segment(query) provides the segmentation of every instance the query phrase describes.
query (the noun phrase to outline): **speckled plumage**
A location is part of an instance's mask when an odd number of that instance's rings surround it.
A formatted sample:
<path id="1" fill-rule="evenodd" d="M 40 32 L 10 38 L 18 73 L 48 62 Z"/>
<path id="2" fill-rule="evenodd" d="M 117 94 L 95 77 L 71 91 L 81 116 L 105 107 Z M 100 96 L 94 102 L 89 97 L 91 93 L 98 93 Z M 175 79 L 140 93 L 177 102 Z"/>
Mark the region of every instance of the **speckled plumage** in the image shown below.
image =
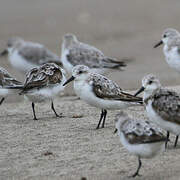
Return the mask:
<path id="1" fill-rule="evenodd" d="M 139 165 L 136 171 L 132 176 L 133 177 L 137 177 L 135 176 L 139 175 L 139 171 L 142 165 L 141 158 L 152 158 L 164 149 L 164 145 L 167 140 L 167 139 L 163 134 L 161 130 L 156 126 L 155 125 L 143 120 L 144 119 L 135 119 L 128 116 L 124 111 L 120 111 L 116 116 L 115 121 L 115 125 L 116 129 L 115 132 L 118 132 L 119 137 L 122 144 L 130 153 L 136 155 L 138 158 Z"/>
<path id="2" fill-rule="evenodd" d="M 90 105 L 101 109 L 102 112 L 100 118 L 97 128 L 97 130 L 100 126 L 100 125 L 102 121 L 102 128 L 104 128 L 105 121 L 107 113 L 107 110 L 111 110 L 122 109 L 127 108 L 133 106 L 137 106 L 142 105 L 142 98 L 140 97 L 136 97 L 130 94 L 123 92 L 119 86 L 114 82 L 104 76 L 101 75 L 96 73 L 92 73 L 92 69 L 86 66 L 82 65 L 78 65 L 73 68 L 72 73 L 72 77 L 67 80 L 64 84 L 65 85 L 74 80 L 74 88 L 76 95 L 86 102 Z"/>
<path id="3" fill-rule="evenodd" d="M 18 81 L 9 74 L 8 71 L 1 67 L 0 68 L 0 85 L 2 88 L 11 87 L 21 86 L 22 84 L 22 83 Z"/>
<path id="4" fill-rule="evenodd" d="M 179 94 L 175 92 L 161 87 L 161 85 L 159 81 L 155 76 L 151 75 L 146 75 L 142 80 L 142 85 L 141 89 L 134 95 L 137 95 L 144 91 L 143 99 L 149 120 L 157 124 L 158 126 L 167 131 L 167 138 L 169 138 L 169 133 L 173 133 L 176 135 L 176 139 L 174 145 L 175 148 L 176 146 L 178 141 L 178 137 L 180 134 L 180 96 Z M 165 146 L 167 147 L 167 141 Z"/>
<path id="5" fill-rule="evenodd" d="M 38 120 L 37 119 L 35 112 L 35 103 L 38 103 L 46 101 L 51 101 L 51 108 L 57 117 L 61 117 L 55 110 L 53 101 L 56 95 L 57 96 L 64 89 L 63 84 L 66 79 L 64 72 L 64 70 L 57 65 L 53 63 L 47 63 L 37 68 L 34 68 L 27 73 L 25 82 L 21 92 L 18 94 L 23 95 L 24 95 L 26 99 L 32 102 L 32 107 L 34 118 L 34 120 Z"/>
<path id="6" fill-rule="evenodd" d="M 176 123 L 180 125 L 180 95 L 177 93 L 176 92 L 161 88 L 151 97 L 152 101 L 152 106 L 157 114 L 159 115 L 165 120 Z"/>
<path id="7" fill-rule="evenodd" d="M 166 140 L 166 138 L 163 134 L 160 128 L 159 128 L 152 124 L 147 121 L 134 119 L 128 118 L 122 122 L 121 126 L 121 130 L 124 134 L 130 144 L 138 144 L 151 143 L 155 142 L 164 141 Z"/>
<path id="8" fill-rule="evenodd" d="M 24 86 L 22 93 L 23 91 L 23 93 L 33 89 L 40 89 L 46 87 L 50 87 L 54 85 L 59 84 L 62 82 L 62 78 L 63 74 L 62 69 L 57 65 L 53 63 L 46 63 L 38 68 L 34 68 L 29 72 L 28 72 L 26 76 L 26 80 Z"/>
<path id="9" fill-rule="evenodd" d="M 98 97 L 101 98 L 106 99 L 127 101 L 136 102 L 142 102 L 142 99 L 138 97 L 134 97 L 133 95 L 123 92 L 123 90 L 113 81 L 107 78 L 106 77 L 99 74 L 93 73 L 90 74 L 87 80 L 88 83 L 92 85 L 94 94 Z"/>

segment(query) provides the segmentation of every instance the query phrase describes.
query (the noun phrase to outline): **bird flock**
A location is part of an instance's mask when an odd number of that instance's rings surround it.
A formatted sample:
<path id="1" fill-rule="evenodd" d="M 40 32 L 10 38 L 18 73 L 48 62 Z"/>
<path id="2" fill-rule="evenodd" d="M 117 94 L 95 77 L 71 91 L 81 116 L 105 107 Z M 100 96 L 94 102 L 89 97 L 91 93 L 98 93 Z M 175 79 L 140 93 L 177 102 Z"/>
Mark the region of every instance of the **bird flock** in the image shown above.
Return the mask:
<path id="1" fill-rule="evenodd" d="M 167 147 L 169 139 L 170 133 L 177 135 L 173 147 L 177 147 L 178 139 L 180 132 L 180 95 L 179 93 L 162 87 L 159 80 L 155 75 L 149 74 L 142 78 L 142 87 L 134 94 L 127 93 L 117 84 L 103 75 L 106 73 L 115 70 L 117 71 L 122 69 L 127 65 L 124 60 L 118 61 L 117 59 L 106 56 L 97 48 L 79 41 L 75 35 L 71 34 L 66 34 L 63 38 L 61 53 L 61 57 L 59 57 L 42 44 L 26 41 L 18 37 L 13 37 L 8 40 L 7 46 L 0 54 L 0 56 L 6 56 L 13 68 L 25 74 L 25 79 L 24 83 L 17 80 L 3 68 L 0 66 L 0 104 L 2 104 L 5 98 L 19 94 L 32 103 L 33 120 L 38 120 L 35 109 L 35 104 L 47 101 L 51 102 L 51 108 L 56 117 L 62 117 L 62 114 L 58 114 L 55 108 L 53 101 L 64 89 L 69 83 L 73 81 L 75 94 L 83 101 L 90 105 L 100 109 L 101 113 L 96 129 L 104 128 L 108 110 L 120 110 L 116 116 L 115 121 L 115 129 L 114 133 L 118 133 L 121 143 L 130 153 L 138 157 L 138 167 L 135 173 L 131 177 L 137 177 L 142 164 L 141 158 L 152 158 Z M 168 28 L 164 31 L 161 40 L 153 47 L 156 48 L 164 43 L 163 51 L 168 65 L 180 73 L 180 34 L 177 30 Z M 148 120 L 136 119 L 122 110 L 132 106 L 144 106 Z M 167 133 L 166 137 L 163 133 L 164 129 Z M 143 97 L 137 96 L 143 92 Z M 67 80 L 67 73 L 71 75 Z"/>

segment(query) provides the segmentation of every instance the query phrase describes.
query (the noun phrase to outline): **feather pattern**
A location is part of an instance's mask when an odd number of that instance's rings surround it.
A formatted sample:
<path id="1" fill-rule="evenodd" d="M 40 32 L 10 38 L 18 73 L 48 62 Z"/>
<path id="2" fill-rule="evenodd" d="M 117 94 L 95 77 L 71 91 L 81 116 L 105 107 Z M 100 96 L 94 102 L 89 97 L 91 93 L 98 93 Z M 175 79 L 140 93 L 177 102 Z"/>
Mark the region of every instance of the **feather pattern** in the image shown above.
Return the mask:
<path id="1" fill-rule="evenodd" d="M 155 112 L 159 115 L 165 120 L 170 121 L 175 123 L 180 124 L 180 95 L 177 93 L 173 91 L 170 91 L 166 89 L 161 89 L 157 92 L 156 92 L 154 96 L 152 96 L 153 101 L 152 102 L 152 106 Z"/>
<path id="2" fill-rule="evenodd" d="M 159 128 L 152 124 L 147 121 L 142 121 L 144 120 L 138 121 L 140 120 L 132 119 L 128 118 L 128 119 L 124 121 L 121 125 L 121 130 L 124 134 L 126 138 L 130 144 L 138 144 L 151 143 L 155 142 L 166 141 L 167 138 L 164 136 L 160 128 Z"/>
<path id="3" fill-rule="evenodd" d="M 140 97 L 136 97 L 128 93 L 123 92 L 121 88 L 114 82 L 106 77 L 99 74 L 94 73 L 89 76 L 88 80 L 87 80 L 90 85 L 91 83 L 93 87 L 92 89 L 96 96 L 104 99 L 115 100 L 125 101 L 136 102 L 142 103 L 142 98 Z"/>
<path id="4" fill-rule="evenodd" d="M 62 75 L 63 77 L 62 71 L 60 67 L 53 63 L 46 63 L 38 68 L 34 68 L 26 74 L 26 79 L 23 90 L 22 92 L 24 93 L 30 90 L 35 89 L 42 89 L 40 88 L 51 86 L 56 84 L 60 84 L 62 80 Z"/>

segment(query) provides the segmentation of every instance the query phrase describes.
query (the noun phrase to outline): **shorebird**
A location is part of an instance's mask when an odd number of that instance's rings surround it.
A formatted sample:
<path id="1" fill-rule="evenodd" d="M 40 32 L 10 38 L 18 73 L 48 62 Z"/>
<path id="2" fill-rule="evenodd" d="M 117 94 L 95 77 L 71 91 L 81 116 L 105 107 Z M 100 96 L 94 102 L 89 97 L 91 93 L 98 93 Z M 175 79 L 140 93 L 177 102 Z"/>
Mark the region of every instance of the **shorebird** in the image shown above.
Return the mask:
<path id="1" fill-rule="evenodd" d="M 72 73 L 72 77 L 65 82 L 64 85 L 65 85 L 74 80 L 74 88 L 76 95 L 90 105 L 101 109 L 102 111 L 99 122 L 96 129 L 99 129 L 102 120 L 103 120 L 102 124 L 102 128 L 104 128 L 105 121 L 107 113 L 107 110 L 120 109 L 129 108 L 127 107 L 141 105 L 142 103 L 142 98 L 138 97 L 134 97 L 134 96 L 123 91 L 116 83 L 101 75 L 96 73 L 92 73 L 90 69 L 86 66 L 82 65 L 78 65 L 73 68 Z"/>
<path id="2" fill-rule="evenodd" d="M 44 45 L 37 43 L 26 41 L 21 38 L 17 37 L 13 37 L 8 40 L 6 49 L 0 53 L 0 56 L 4 56 L 4 55 L 8 54 L 8 59 L 11 65 L 18 71 L 25 73 L 31 70 L 32 68 L 37 67 L 38 67 L 43 64 L 53 62 L 61 66 L 62 65 L 60 59 L 57 55 L 53 53 L 44 46 Z"/>
<path id="3" fill-rule="evenodd" d="M 180 73 L 180 34 L 177 30 L 169 28 L 163 32 L 161 41 L 154 46 L 154 49 L 162 44 L 164 44 L 163 53 L 164 51 L 165 58 L 169 66 L 174 69 Z"/>
<path id="4" fill-rule="evenodd" d="M 55 108 L 54 109 L 53 99 L 64 89 L 63 84 L 66 81 L 65 74 L 64 70 L 57 65 L 53 63 L 47 63 L 39 67 L 31 69 L 26 75 L 26 79 L 24 85 L 20 88 L 21 90 L 20 95 L 24 95 L 26 99 L 28 99 L 31 103 L 32 101 L 32 107 L 34 118 L 34 120 L 38 120 L 37 119 L 35 112 L 35 103 L 38 103 L 46 101 L 51 101 L 51 108 L 57 117 L 61 117 L 61 116 L 57 114 Z"/>
<path id="5" fill-rule="evenodd" d="M 22 83 L 19 81 L 18 81 L 9 74 L 8 71 L 1 67 L 0 68 L 0 98 L 1 96 L 0 104 L 0 106 L 8 95 L 18 94 L 18 91 L 14 89 L 9 89 L 10 87 L 17 88 L 22 86 Z"/>
<path id="6" fill-rule="evenodd" d="M 141 167 L 142 164 L 141 159 L 144 158 L 151 158 L 158 154 L 159 152 L 163 151 L 164 147 L 164 143 L 165 143 L 167 139 L 159 128 L 146 121 L 139 119 L 134 119 L 129 117 L 125 112 L 121 111 L 116 115 L 115 124 L 116 129 L 115 129 L 114 133 L 118 132 L 119 137 L 122 144 L 130 153 L 138 157 L 138 167 L 136 171 L 131 177 L 135 177 L 139 175 L 139 171 Z"/>
<path id="7" fill-rule="evenodd" d="M 80 42 L 75 35 L 71 34 L 66 34 L 63 39 L 61 55 L 61 58 L 63 66 L 70 75 L 72 72 L 73 67 L 75 67 L 77 65 L 83 65 L 87 66 L 93 70 L 93 72 L 102 73 L 102 74 L 110 70 L 116 69 L 120 69 L 126 65 L 124 61 L 117 61 L 117 59 L 105 56 L 99 49 L 90 45 Z"/>
<path id="8" fill-rule="evenodd" d="M 135 96 L 139 94 L 144 91 L 143 99 L 146 109 L 146 111 L 150 121 L 152 121 L 158 125 L 160 127 L 167 131 L 167 140 L 169 137 L 169 132 L 170 132 L 176 135 L 176 139 L 174 145 L 175 148 L 176 146 L 178 141 L 178 137 L 180 133 L 180 96 L 179 94 L 175 92 L 161 87 L 160 81 L 153 75 L 149 75 L 145 76 L 142 80 L 142 86 L 139 91 L 135 94 Z M 167 146 L 167 141 L 166 143 L 166 148 Z"/>

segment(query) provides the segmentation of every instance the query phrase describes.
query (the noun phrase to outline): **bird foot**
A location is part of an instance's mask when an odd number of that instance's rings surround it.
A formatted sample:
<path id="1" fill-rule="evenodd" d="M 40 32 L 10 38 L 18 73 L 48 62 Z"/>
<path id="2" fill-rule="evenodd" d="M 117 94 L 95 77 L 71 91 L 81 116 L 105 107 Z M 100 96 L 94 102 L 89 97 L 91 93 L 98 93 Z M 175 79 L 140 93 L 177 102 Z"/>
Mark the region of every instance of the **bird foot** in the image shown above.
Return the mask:
<path id="1" fill-rule="evenodd" d="M 143 176 L 138 173 L 136 173 L 128 177 L 133 178 L 135 178 L 137 176 Z"/>

